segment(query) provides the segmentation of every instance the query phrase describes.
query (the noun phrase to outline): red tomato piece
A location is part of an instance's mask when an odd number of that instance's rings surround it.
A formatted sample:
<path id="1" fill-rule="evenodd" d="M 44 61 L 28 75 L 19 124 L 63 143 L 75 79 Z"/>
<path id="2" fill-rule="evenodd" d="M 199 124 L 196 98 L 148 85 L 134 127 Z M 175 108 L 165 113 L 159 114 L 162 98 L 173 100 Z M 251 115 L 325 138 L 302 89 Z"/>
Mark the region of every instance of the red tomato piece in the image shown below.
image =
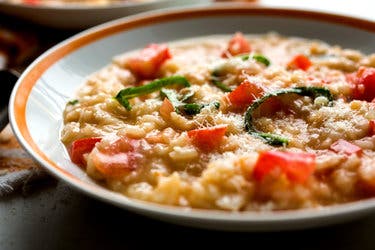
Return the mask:
<path id="1" fill-rule="evenodd" d="M 345 153 L 346 155 L 350 155 L 354 154 L 361 155 L 362 153 L 362 148 L 358 147 L 358 146 L 351 143 L 345 140 L 341 139 L 338 140 L 330 146 L 330 149 L 335 152 L 338 153 Z"/>
<path id="2" fill-rule="evenodd" d="M 155 78 L 158 71 L 160 67 L 167 59 L 171 58 L 170 52 L 167 46 L 163 44 L 162 45 L 156 44 L 150 44 L 141 51 L 136 55 L 128 59 L 126 66 L 135 74 L 140 78 L 145 79 L 150 79 Z"/>
<path id="3" fill-rule="evenodd" d="M 375 135 L 375 120 L 370 120 L 369 123 L 369 134 L 372 135 L 370 136 Z"/>
<path id="4" fill-rule="evenodd" d="M 228 48 L 223 52 L 222 56 L 226 58 L 226 57 L 230 56 L 228 55 L 234 56 L 251 52 L 251 47 L 249 43 L 243 35 L 242 33 L 238 32 L 230 39 L 230 40 L 228 44 Z"/>
<path id="5" fill-rule="evenodd" d="M 218 147 L 220 144 L 225 134 L 227 129 L 227 125 L 220 125 L 212 127 L 191 130 L 187 132 L 188 136 L 192 141 L 193 144 L 200 149 L 204 151 L 211 151 Z"/>
<path id="6" fill-rule="evenodd" d="M 375 68 L 360 67 L 357 72 L 350 74 L 347 75 L 347 81 L 351 84 L 352 92 L 352 97 L 353 99 L 364 100 L 370 102 L 375 98 Z"/>
<path id="7" fill-rule="evenodd" d="M 70 157 L 72 162 L 81 166 L 85 165 L 85 161 L 83 155 L 87 153 L 90 153 L 94 147 L 95 147 L 96 143 L 101 141 L 101 138 L 95 137 L 91 137 L 93 138 L 84 138 L 76 140 L 72 143 L 70 150 Z"/>
<path id="8" fill-rule="evenodd" d="M 113 178 L 120 177 L 127 173 L 128 173 L 132 170 L 136 169 L 136 164 L 138 155 L 133 152 L 127 152 L 112 154 L 106 154 L 101 152 L 97 152 L 93 157 L 93 161 L 98 171 L 104 175 L 104 176 Z"/>
<path id="9" fill-rule="evenodd" d="M 243 81 L 238 87 L 228 94 L 228 98 L 232 106 L 237 109 L 243 109 L 250 105 L 254 100 L 262 96 L 264 92 L 262 88 L 258 85 L 247 81 Z"/>
<path id="10" fill-rule="evenodd" d="M 283 174 L 291 181 L 297 183 L 304 183 L 315 170 L 315 155 L 308 153 L 285 152 L 279 151 L 266 151 L 260 153 L 257 161 L 254 168 L 253 173 L 254 178 L 258 181 L 260 181 L 273 172 L 278 171 Z"/>
<path id="11" fill-rule="evenodd" d="M 137 168 L 138 164 L 138 159 L 141 157 L 137 150 L 140 146 L 140 140 L 130 139 L 126 137 L 122 137 L 115 141 L 109 146 L 103 149 L 99 149 L 92 155 L 92 159 L 93 163 L 98 171 L 107 177 L 113 178 L 117 178 L 122 176 Z"/>
<path id="12" fill-rule="evenodd" d="M 293 69 L 300 69 L 305 71 L 309 69 L 312 64 L 309 58 L 302 54 L 297 54 L 288 64 L 288 68 Z"/>

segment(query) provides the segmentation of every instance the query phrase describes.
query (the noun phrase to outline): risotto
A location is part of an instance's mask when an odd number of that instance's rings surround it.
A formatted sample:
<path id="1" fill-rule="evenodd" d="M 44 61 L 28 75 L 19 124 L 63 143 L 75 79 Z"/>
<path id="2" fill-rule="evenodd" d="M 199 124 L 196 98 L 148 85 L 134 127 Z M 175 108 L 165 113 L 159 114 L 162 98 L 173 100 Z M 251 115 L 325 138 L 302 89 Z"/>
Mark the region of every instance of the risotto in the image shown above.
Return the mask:
<path id="1" fill-rule="evenodd" d="M 72 162 L 84 168 L 89 176 L 110 189 L 132 198 L 158 203 L 185 207 L 237 211 L 257 211 L 311 208 L 343 203 L 375 196 L 375 54 L 365 55 L 358 51 L 330 45 L 321 41 L 282 36 L 274 33 L 259 35 L 244 35 L 239 32 L 231 36 L 223 35 L 203 37 L 161 44 L 151 44 L 140 50 L 129 52 L 116 56 L 109 65 L 88 77 L 86 82 L 80 87 L 75 98 L 67 103 L 64 113 L 64 126 L 60 138 L 68 149 Z"/>

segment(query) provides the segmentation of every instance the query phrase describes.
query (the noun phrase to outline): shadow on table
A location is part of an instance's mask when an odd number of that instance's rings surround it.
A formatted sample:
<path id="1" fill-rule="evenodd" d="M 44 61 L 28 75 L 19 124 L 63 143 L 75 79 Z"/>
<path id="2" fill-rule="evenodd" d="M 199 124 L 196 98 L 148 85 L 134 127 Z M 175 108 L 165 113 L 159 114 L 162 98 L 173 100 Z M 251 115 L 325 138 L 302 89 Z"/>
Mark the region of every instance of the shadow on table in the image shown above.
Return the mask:
<path id="1" fill-rule="evenodd" d="M 52 187 L 48 190 L 24 199 L 15 199 L 4 204 L 0 205 L 0 220 L 2 225 L 0 229 L 0 243 L 1 249 L 9 250 L 28 249 L 32 250 L 55 249 L 145 249 L 172 249 L 187 248 L 200 249 L 202 245 L 208 244 L 210 249 L 221 247 L 228 247 L 235 250 L 237 244 L 246 249 L 341 249 L 357 249 L 361 250 L 374 249 L 375 239 L 372 235 L 375 230 L 375 216 L 370 217 L 350 223 L 316 229 L 298 231 L 263 233 L 225 232 L 189 228 L 161 222 L 143 217 L 92 199 L 80 194 L 63 184 L 58 183 L 57 187 Z M 8 206 L 8 214 L 6 218 L 1 218 L 4 206 Z"/>

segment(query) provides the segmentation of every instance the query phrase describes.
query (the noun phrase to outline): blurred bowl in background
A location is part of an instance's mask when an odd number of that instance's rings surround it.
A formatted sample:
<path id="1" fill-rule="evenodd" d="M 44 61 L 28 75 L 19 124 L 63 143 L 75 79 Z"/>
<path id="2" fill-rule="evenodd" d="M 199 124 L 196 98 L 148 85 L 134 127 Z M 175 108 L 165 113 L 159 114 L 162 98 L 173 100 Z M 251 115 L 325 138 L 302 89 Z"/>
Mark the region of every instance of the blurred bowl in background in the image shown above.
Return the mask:
<path id="1" fill-rule="evenodd" d="M 199 5 L 209 5 L 213 0 L 152 0 L 154 1 L 140 2 L 127 2 L 129 1 L 118 2 L 102 5 L 78 5 L 74 4 L 58 5 L 30 4 L 22 4 L 3 1 L 0 1 L 0 12 L 34 22 L 34 23 L 55 28 L 74 29 L 79 29 L 86 28 L 114 19 L 146 11 L 172 7 Z"/>

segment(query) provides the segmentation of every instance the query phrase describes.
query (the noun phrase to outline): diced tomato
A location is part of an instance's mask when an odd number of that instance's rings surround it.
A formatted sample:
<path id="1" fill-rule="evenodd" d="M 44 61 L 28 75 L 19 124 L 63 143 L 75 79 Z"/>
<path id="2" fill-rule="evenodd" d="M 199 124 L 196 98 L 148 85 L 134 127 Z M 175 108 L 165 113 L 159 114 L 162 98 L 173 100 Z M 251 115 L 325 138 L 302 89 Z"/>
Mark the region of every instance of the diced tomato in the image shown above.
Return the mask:
<path id="1" fill-rule="evenodd" d="M 133 152 L 128 152 L 112 154 L 106 154 L 101 152 L 97 152 L 93 157 L 93 161 L 95 166 L 96 166 L 97 170 L 105 176 L 114 178 L 123 176 L 123 175 L 128 173 L 132 170 L 136 169 L 137 154 Z"/>
<path id="2" fill-rule="evenodd" d="M 187 132 L 188 136 L 192 141 L 193 144 L 200 149 L 204 151 L 211 151 L 218 147 L 220 144 L 225 134 L 227 129 L 227 125 L 220 125 L 212 127 L 191 130 Z"/>
<path id="3" fill-rule="evenodd" d="M 370 120 L 369 123 L 369 134 L 372 135 L 370 136 L 375 135 L 375 120 Z"/>
<path id="4" fill-rule="evenodd" d="M 140 146 L 139 140 L 131 139 L 125 137 L 121 137 L 106 148 L 101 148 L 97 150 L 92 153 L 92 161 L 97 170 L 102 174 L 107 177 L 114 178 L 120 177 L 124 175 L 137 168 L 140 155 L 137 151 Z"/>
<path id="5" fill-rule="evenodd" d="M 253 176 L 257 181 L 261 181 L 267 176 L 273 173 L 279 173 L 283 174 L 291 181 L 297 183 L 304 183 L 315 170 L 315 155 L 308 153 L 285 152 L 279 151 L 265 151 L 260 153 L 257 161 L 254 168 L 253 172 Z"/>
<path id="6" fill-rule="evenodd" d="M 165 119 L 169 119 L 170 117 L 171 112 L 175 111 L 174 110 L 174 106 L 173 105 L 168 98 L 165 98 L 159 110 L 161 116 Z"/>
<path id="7" fill-rule="evenodd" d="M 230 40 L 228 44 L 228 48 L 223 52 L 222 57 L 227 58 L 229 55 L 234 56 L 251 52 L 251 47 L 249 43 L 243 35 L 242 33 L 238 32 L 230 39 Z"/>
<path id="8" fill-rule="evenodd" d="M 155 44 L 150 44 L 141 51 L 136 55 L 128 59 L 126 66 L 135 74 L 142 79 L 148 79 L 155 78 L 158 71 L 160 67 L 167 59 L 171 58 L 170 52 L 167 46 L 162 44 L 163 45 Z"/>
<path id="9" fill-rule="evenodd" d="M 288 68 L 291 69 L 300 69 L 305 71 L 309 69 L 312 64 L 309 58 L 302 54 L 297 54 L 288 64 Z"/>
<path id="10" fill-rule="evenodd" d="M 375 68 L 360 67 L 357 72 L 349 74 L 346 77 L 347 81 L 351 84 L 352 92 L 352 97 L 353 99 L 364 100 L 370 102 L 375 98 Z"/>
<path id="11" fill-rule="evenodd" d="M 246 81 L 242 82 L 238 87 L 228 94 L 228 98 L 232 106 L 237 109 L 243 109 L 250 105 L 254 100 L 262 96 L 264 92 L 262 88 L 258 85 L 250 82 L 246 80 Z"/>
<path id="12" fill-rule="evenodd" d="M 76 140 L 73 142 L 69 151 L 71 160 L 74 163 L 82 166 L 85 165 L 85 161 L 83 155 L 87 153 L 90 153 L 95 146 L 96 143 L 101 141 L 101 138 L 95 137 L 91 137 L 93 138 L 84 138 Z"/>
<path id="13" fill-rule="evenodd" d="M 362 153 L 362 148 L 358 147 L 358 146 L 351 143 L 345 140 L 341 139 L 338 140 L 330 146 L 330 149 L 335 152 L 338 153 L 343 153 L 347 155 L 358 154 L 356 155 L 361 155 Z"/>

